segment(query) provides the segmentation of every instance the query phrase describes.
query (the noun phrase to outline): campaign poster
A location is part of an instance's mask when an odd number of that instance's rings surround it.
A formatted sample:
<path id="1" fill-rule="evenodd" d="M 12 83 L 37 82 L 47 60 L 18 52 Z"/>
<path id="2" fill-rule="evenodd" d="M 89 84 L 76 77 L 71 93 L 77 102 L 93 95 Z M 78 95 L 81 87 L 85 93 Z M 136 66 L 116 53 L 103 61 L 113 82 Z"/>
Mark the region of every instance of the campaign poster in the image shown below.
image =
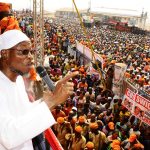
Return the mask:
<path id="1" fill-rule="evenodd" d="M 114 75 L 113 82 L 112 91 L 115 93 L 113 94 L 120 96 L 118 97 L 122 97 L 122 91 L 123 79 L 125 71 L 126 71 L 127 65 L 122 63 L 116 63 L 115 66 L 114 71 Z"/>
<path id="2" fill-rule="evenodd" d="M 147 99 L 137 94 L 136 97 L 135 102 L 136 104 L 134 108 L 134 115 L 144 122 L 148 124 L 149 126 L 150 124 L 150 100 Z"/>
<path id="3" fill-rule="evenodd" d="M 133 92 L 133 91 L 128 88 L 127 87 L 126 92 L 123 99 L 122 104 L 124 106 L 131 112 L 131 114 L 138 118 L 143 122 L 149 125 L 150 125 L 150 100 L 147 99 L 143 97 L 138 94 Z"/>

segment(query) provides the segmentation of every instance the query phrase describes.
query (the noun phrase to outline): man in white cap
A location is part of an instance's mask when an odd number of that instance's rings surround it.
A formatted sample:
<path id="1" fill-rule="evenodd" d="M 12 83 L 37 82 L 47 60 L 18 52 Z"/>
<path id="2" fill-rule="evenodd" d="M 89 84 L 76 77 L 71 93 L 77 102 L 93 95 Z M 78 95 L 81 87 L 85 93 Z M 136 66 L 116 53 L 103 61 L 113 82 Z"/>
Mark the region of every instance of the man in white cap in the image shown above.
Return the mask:
<path id="1" fill-rule="evenodd" d="M 25 88 L 22 76 L 28 72 L 33 65 L 33 61 L 30 39 L 23 33 L 19 30 L 9 30 L 0 35 L 0 52 L 1 56 L 0 61 L 0 150 L 5 150 L 9 149 L 18 150 L 33 150 L 33 147 L 31 139 L 39 134 L 48 128 L 55 123 L 55 121 L 50 111 L 53 108 L 57 105 L 63 102 L 67 99 L 69 95 L 73 93 L 73 83 L 68 82 L 70 78 L 71 78 L 79 72 L 76 72 L 68 75 L 58 82 L 53 92 L 48 91 L 44 94 L 43 98 L 39 100 L 32 103 L 29 100 Z"/>

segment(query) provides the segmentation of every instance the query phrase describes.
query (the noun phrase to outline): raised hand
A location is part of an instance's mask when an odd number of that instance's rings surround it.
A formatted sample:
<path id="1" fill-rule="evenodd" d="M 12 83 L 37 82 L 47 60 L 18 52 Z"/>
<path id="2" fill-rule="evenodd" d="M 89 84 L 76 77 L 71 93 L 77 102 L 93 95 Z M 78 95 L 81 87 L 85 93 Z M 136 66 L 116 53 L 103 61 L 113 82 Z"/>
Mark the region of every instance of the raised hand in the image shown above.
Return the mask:
<path id="1" fill-rule="evenodd" d="M 50 109 L 51 109 L 59 104 L 64 102 L 69 96 L 70 95 L 73 93 L 74 85 L 73 83 L 69 81 L 70 79 L 78 74 L 78 72 L 75 72 L 67 74 L 64 78 L 57 82 L 55 89 L 53 92 L 47 91 L 49 92 L 45 92 L 43 98 L 45 102 L 46 102 Z"/>

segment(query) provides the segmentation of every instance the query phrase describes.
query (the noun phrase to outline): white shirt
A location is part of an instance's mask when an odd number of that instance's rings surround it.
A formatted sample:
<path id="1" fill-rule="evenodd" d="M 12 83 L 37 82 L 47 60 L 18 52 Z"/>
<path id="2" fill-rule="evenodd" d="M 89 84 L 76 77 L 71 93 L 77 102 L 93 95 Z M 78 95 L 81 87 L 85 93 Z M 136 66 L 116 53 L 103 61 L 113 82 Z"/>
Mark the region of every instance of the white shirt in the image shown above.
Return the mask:
<path id="1" fill-rule="evenodd" d="M 55 121 L 48 107 L 45 102 L 41 102 L 41 100 L 36 101 L 32 103 L 30 102 L 29 101 L 25 88 L 23 80 L 21 76 L 18 76 L 18 77 L 15 83 L 10 80 L 0 71 L 0 150 L 33 150 L 32 142 L 31 139 L 39 134 L 48 128 L 55 123 Z"/>

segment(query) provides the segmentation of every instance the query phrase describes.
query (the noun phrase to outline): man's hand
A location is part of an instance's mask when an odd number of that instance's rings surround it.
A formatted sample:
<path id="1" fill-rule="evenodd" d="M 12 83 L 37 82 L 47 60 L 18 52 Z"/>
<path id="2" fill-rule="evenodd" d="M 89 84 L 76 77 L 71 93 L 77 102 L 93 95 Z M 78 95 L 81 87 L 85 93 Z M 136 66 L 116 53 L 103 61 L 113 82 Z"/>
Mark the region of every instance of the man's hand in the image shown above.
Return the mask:
<path id="1" fill-rule="evenodd" d="M 49 92 L 45 92 L 43 98 L 46 103 L 50 109 L 52 109 L 59 104 L 63 103 L 73 92 L 74 88 L 74 84 L 71 82 L 69 82 L 70 79 L 78 74 L 78 70 L 77 72 L 70 73 L 65 76 L 64 78 L 57 82 L 55 89 L 53 92 L 47 91 Z"/>

